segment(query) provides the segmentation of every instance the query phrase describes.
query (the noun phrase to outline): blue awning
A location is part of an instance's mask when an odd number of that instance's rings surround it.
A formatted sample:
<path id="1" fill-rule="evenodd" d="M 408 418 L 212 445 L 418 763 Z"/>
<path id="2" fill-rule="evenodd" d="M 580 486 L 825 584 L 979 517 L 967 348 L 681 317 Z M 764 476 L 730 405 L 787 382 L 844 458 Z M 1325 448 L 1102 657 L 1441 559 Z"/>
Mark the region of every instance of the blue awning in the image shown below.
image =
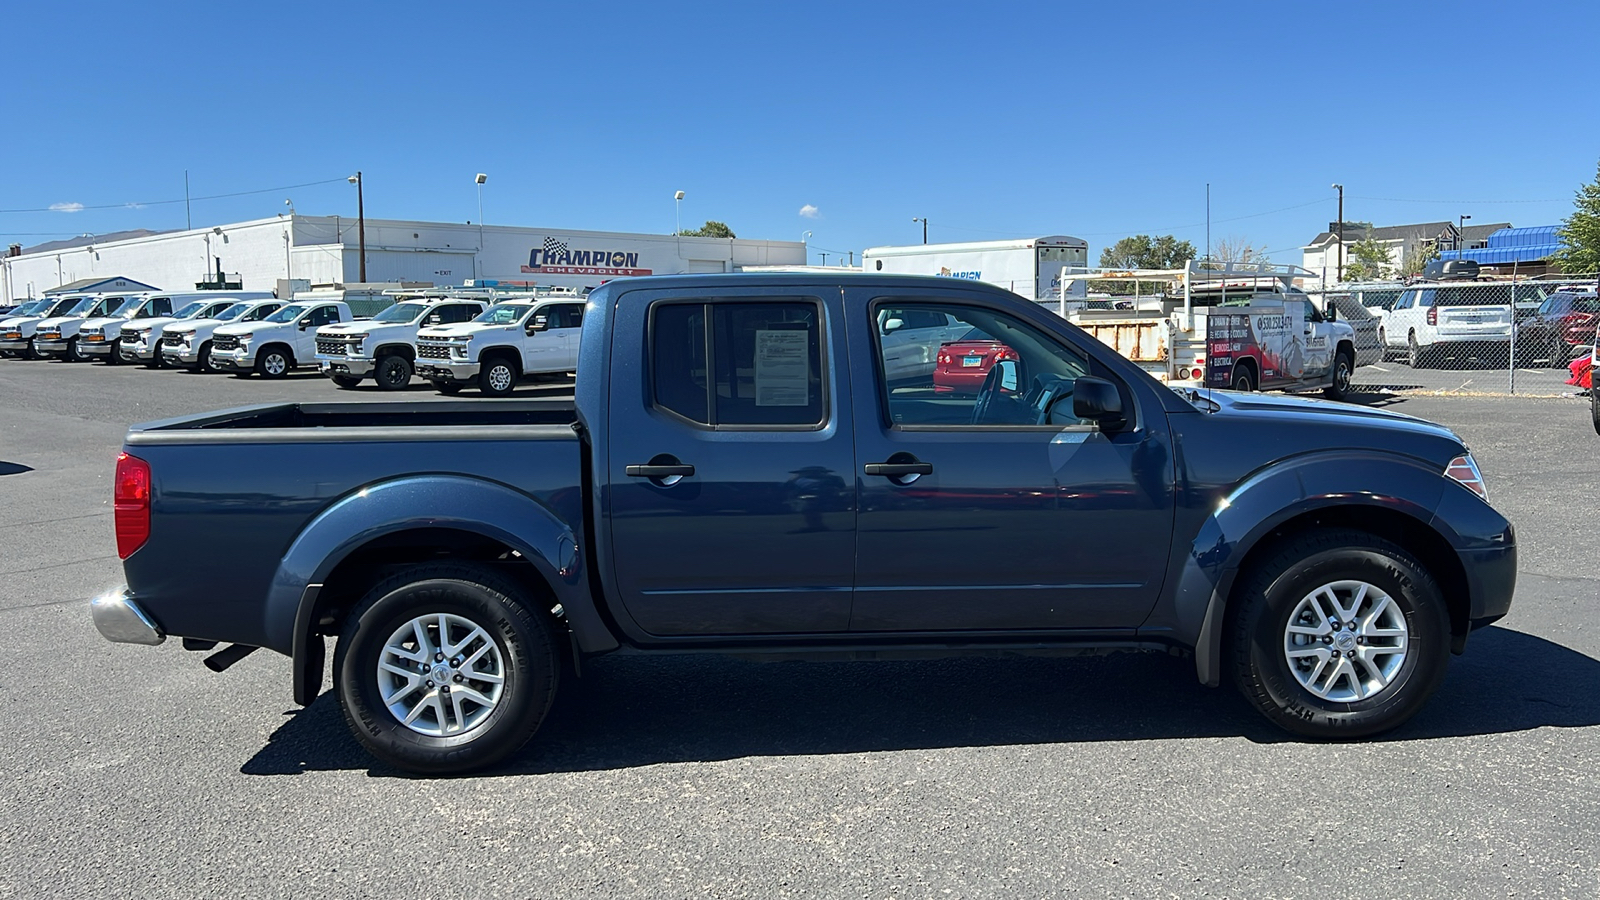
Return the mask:
<path id="1" fill-rule="evenodd" d="M 1500 229 L 1489 236 L 1486 247 L 1461 250 L 1445 250 L 1440 253 L 1440 260 L 1468 259 L 1483 265 L 1497 265 L 1544 260 L 1549 258 L 1562 248 L 1562 243 L 1557 233 L 1558 225 Z"/>

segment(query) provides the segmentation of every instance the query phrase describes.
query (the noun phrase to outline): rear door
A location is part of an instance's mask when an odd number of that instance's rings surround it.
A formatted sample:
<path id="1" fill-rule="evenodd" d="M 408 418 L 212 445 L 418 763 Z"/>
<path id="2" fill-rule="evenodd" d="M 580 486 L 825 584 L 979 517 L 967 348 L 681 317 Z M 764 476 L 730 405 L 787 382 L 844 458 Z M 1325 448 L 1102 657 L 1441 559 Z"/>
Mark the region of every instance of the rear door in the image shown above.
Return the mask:
<path id="1" fill-rule="evenodd" d="M 844 325 L 828 317 L 822 298 L 791 291 L 722 288 L 687 297 L 678 292 L 636 290 L 620 295 L 612 333 L 608 410 L 609 454 L 599 475 L 607 488 L 602 501 L 619 599 L 640 633 L 662 636 L 742 635 L 844 631 L 848 627 L 855 560 L 855 460 L 851 437 L 849 378 L 842 377 Z"/>
<path id="2" fill-rule="evenodd" d="M 908 292 L 861 288 L 848 291 L 846 309 L 868 311 L 860 329 L 852 320 L 851 344 L 856 430 L 856 466 L 852 476 L 859 495 L 856 590 L 850 630 L 863 632 L 1115 629 L 1136 627 L 1153 607 L 1164 576 L 1173 520 L 1173 462 L 1161 441 L 1165 421 L 1137 421 L 1133 430 L 1111 435 L 1070 417 L 1052 421 L 1043 416 L 1052 399 L 1070 411 L 1072 384 L 1085 373 L 1116 378 L 1088 352 L 1025 321 L 1012 304 L 987 293 L 924 289 Z M 891 355 L 938 358 L 940 333 L 928 328 L 921 348 L 893 347 L 885 324 L 935 317 L 955 321 L 963 333 L 976 328 L 1003 343 L 1014 360 L 996 364 L 977 393 L 937 391 L 933 376 L 891 378 Z M 1133 393 L 1124 383 L 1125 406 L 1133 413 Z"/>

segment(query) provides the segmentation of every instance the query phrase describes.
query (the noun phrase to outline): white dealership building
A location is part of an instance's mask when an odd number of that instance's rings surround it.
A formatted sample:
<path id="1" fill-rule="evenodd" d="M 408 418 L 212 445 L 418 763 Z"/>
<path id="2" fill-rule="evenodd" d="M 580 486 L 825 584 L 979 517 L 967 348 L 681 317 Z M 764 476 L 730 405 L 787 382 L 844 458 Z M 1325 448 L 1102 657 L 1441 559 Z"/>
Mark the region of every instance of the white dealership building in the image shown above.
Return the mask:
<path id="1" fill-rule="evenodd" d="M 429 282 L 439 285 L 460 285 L 470 279 L 492 279 L 549 285 L 593 286 L 614 278 L 641 275 L 740 271 L 747 266 L 804 265 L 807 247 L 801 242 L 696 237 L 377 219 L 366 219 L 362 229 L 356 218 L 294 214 L 226 225 L 98 240 L 90 236 L 22 250 L 14 245 L 0 266 L 0 300 L 37 296 L 66 283 L 116 275 L 170 290 L 192 290 L 198 283 L 220 280 L 244 290 L 274 290 L 282 278 L 318 285 L 358 282 Z M 362 230 L 366 249 L 366 278 L 361 277 Z"/>

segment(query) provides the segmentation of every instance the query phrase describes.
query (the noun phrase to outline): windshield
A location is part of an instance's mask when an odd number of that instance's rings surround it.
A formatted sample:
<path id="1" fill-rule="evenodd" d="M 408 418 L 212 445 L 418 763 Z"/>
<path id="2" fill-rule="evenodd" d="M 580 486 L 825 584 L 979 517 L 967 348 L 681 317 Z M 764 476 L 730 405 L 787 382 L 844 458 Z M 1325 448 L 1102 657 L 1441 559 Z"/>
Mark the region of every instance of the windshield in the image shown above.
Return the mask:
<path id="1" fill-rule="evenodd" d="M 149 305 L 150 300 L 143 300 L 126 304 L 117 314 L 117 317 L 127 320 L 131 320 Z"/>
<path id="2" fill-rule="evenodd" d="M 216 319 L 223 321 L 230 321 L 237 318 L 251 308 L 251 304 L 247 303 L 235 303 L 215 316 Z"/>
<path id="3" fill-rule="evenodd" d="M 374 316 L 369 320 L 374 323 L 411 323 L 420 318 L 429 308 L 429 304 L 405 302 L 393 305 Z"/>
<path id="4" fill-rule="evenodd" d="M 531 304 L 523 303 L 504 303 L 497 304 L 475 318 L 473 322 L 498 325 L 505 325 L 514 324 L 522 319 L 532 308 Z"/>
<path id="5" fill-rule="evenodd" d="M 189 318 L 198 314 L 207 304 L 203 301 L 194 301 L 180 308 L 174 315 L 177 318 Z"/>
<path id="6" fill-rule="evenodd" d="M 64 315 L 80 315 L 85 314 L 98 303 L 98 298 L 94 297 L 85 297 L 80 300 L 67 311 Z"/>
<path id="7" fill-rule="evenodd" d="M 6 317 L 27 315 L 45 307 L 49 301 L 31 301 L 20 306 L 16 309 L 6 315 Z"/>
<path id="8" fill-rule="evenodd" d="M 280 309 L 275 313 L 267 317 L 264 321 L 271 323 L 285 323 L 293 320 L 306 311 L 309 307 L 305 305 L 293 304 Z"/>

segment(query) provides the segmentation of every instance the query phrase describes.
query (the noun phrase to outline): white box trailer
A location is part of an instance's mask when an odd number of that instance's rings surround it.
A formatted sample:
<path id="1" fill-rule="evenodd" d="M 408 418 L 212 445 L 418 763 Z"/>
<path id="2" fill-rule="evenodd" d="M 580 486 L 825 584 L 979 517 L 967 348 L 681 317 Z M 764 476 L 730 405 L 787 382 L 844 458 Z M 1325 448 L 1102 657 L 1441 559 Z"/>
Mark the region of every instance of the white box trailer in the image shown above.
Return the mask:
<path id="1" fill-rule="evenodd" d="M 1061 300 L 1062 272 L 1083 271 L 1088 265 L 1088 243 L 1082 239 L 1061 235 L 1027 239 L 867 248 L 862 254 L 863 268 L 866 272 L 939 276 L 981 281 L 1001 287 L 1037 302 Z M 1069 296 L 1082 296 L 1083 281 L 1069 285 Z"/>

